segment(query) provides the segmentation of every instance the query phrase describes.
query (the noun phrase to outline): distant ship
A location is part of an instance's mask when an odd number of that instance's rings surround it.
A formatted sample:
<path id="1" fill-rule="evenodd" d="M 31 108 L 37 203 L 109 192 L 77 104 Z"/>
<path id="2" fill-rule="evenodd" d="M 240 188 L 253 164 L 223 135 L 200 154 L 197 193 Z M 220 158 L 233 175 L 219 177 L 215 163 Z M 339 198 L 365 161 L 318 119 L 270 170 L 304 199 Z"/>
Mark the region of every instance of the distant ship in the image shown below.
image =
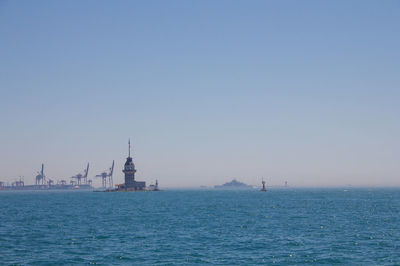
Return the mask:
<path id="1" fill-rule="evenodd" d="M 215 187 L 213 188 L 220 189 L 253 189 L 253 186 L 248 185 L 244 183 L 240 182 L 235 179 L 234 179 L 230 182 L 226 183 L 222 185 L 213 186 Z"/>

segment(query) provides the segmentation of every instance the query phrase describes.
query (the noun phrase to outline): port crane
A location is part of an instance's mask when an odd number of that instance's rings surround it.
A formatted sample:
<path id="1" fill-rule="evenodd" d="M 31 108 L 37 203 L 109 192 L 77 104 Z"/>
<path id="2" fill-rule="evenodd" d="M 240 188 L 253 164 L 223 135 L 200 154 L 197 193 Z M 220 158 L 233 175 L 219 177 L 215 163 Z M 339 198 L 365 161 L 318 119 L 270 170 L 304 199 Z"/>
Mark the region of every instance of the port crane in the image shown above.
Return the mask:
<path id="1" fill-rule="evenodd" d="M 88 176 L 89 167 L 89 163 L 88 162 L 86 170 L 85 168 L 84 170 L 84 174 L 80 173 L 76 175 L 71 177 L 71 179 L 77 179 L 77 185 L 81 185 L 82 183 L 81 181 L 83 178 L 84 184 L 88 184 L 87 176 Z M 71 184 L 75 183 L 73 182 L 75 181 L 71 180 Z M 89 185 L 91 182 L 91 180 L 89 180 Z"/>
<path id="2" fill-rule="evenodd" d="M 36 180 L 35 184 L 38 185 L 44 185 L 45 183 L 45 178 L 46 178 L 44 174 L 44 164 L 42 163 L 41 169 L 40 173 L 38 170 L 37 174 L 38 174 L 36 177 L 35 182 Z"/>
<path id="3" fill-rule="evenodd" d="M 105 188 L 107 187 L 107 183 L 110 188 L 114 187 L 113 186 L 113 175 L 114 165 L 114 161 L 113 159 L 112 165 L 109 169 L 109 172 L 105 171 L 100 174 L 95 176 L 96 177 L 101 177 L 102 179 L 102 187 Z"/>
<path id="4" fill-rule="evenodd" d="M 24 182 L 23 177 L 19 176 L 19 180 L 18 180 L 14 182 L 12 182 L 12 187 L 24 187 Z"/>

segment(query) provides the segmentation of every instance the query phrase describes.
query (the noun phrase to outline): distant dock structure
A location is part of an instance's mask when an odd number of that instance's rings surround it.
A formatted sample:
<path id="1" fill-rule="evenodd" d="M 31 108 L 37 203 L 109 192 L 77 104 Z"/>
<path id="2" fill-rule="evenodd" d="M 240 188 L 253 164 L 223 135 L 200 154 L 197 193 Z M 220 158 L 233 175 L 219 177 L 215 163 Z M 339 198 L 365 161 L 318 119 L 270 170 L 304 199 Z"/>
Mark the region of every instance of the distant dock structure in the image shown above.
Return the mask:
<path id="1" fill-rule="evenodd" d="M 76 175 L 71 177 L 72 181 L 68 185 L 66 180 L 57 181 L 57 183 L 54 182 L 54 180 L 47 177 L 44 172 L 44 164 L 42 163 L 40 172 L 39 170 L 35 178 L 35 185 L 26 185 L 22 177 L 15 181 L 10 184 L 12 185 L 7 185 L 3 182 L 0 182 L 0 190 L 58 190 L 81 189 L 85 189 L 89 190 L 93 189 L 92 185 L 92 181 L 87 179 L 88 175 L 89 167 L 89 162 L 84 170 L 84 174 L 80 173 Z M 77 181 L 73 180 L 76 179 Z"/>

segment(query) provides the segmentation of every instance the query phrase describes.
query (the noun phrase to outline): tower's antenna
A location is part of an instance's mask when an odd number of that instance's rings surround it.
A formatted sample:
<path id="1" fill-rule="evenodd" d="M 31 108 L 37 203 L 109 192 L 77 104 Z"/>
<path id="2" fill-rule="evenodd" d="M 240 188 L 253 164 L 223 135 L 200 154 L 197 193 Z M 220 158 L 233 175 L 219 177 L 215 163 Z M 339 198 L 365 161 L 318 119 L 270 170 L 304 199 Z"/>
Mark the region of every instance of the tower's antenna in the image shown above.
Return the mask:
<path id="1" fill-rule="evenodd" d="M 129 150 L 128 157 L 130 157 L 130 151 L 131 147 L 130 142 L 130 138 L 128 142 L 129 146 Z"/>

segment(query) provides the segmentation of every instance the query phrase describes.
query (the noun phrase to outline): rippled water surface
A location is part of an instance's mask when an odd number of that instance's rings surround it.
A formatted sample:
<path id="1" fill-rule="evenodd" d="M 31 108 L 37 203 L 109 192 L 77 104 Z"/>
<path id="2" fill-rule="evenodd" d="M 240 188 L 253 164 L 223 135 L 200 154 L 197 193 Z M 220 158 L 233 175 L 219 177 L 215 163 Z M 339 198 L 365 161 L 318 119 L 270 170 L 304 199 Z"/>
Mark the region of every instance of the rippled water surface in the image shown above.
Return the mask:
<path id="1" fill-rule="evenodd" d="M 99 193 L 75 191 L 41 192 L 0 192 L 0 264 L 164 264 L 239 264 L 246 265 L 257 264 L 298 265 L 313 264 L 400 265 L 400 189 L 272 189 L 265 193 L 254 191 L 170 190 L 148 193 Z"/>

